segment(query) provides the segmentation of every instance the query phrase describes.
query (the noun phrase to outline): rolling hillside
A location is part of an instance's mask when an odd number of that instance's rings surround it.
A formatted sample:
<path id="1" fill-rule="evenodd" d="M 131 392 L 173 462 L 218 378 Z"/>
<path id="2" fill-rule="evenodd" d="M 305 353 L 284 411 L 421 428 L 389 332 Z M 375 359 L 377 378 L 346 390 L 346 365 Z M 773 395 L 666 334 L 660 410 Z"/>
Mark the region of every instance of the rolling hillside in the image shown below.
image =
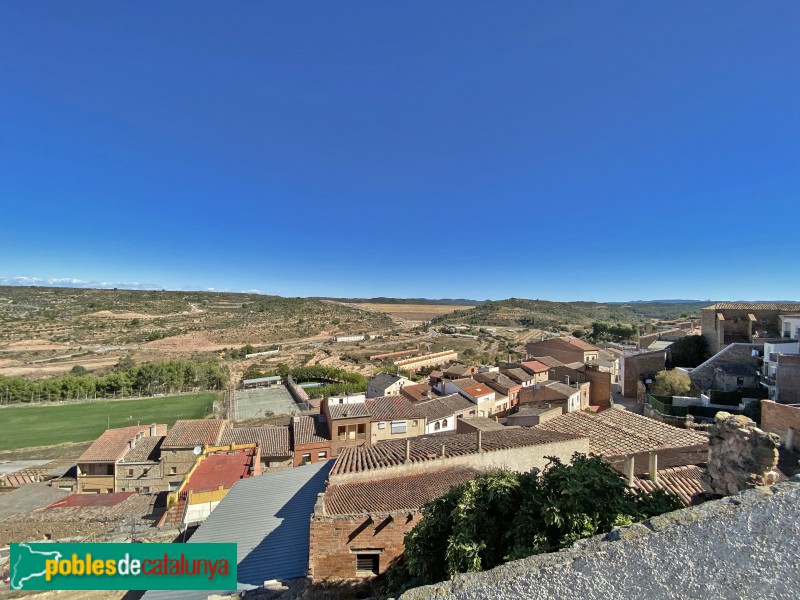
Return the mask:
<path id="1" fill-rule="evenodd" d="M 563 327 L 587 326 L 596 321 L 619 322 L 629 324 L 638 324 L 654 319 L 674 319 L 685 315 L 698 317 L 700 308 L 710 303 L 703 301 L 683 303 L 664 302 L 608 303 L 584 302 L 555 302 L 512 298 L 500 301 L 488 301 L 471 309 L 456 311 L 433 320 L 437 324 L 456 323 L 475 325 L 535 327 L 541 329 L 557 329 Z"/>

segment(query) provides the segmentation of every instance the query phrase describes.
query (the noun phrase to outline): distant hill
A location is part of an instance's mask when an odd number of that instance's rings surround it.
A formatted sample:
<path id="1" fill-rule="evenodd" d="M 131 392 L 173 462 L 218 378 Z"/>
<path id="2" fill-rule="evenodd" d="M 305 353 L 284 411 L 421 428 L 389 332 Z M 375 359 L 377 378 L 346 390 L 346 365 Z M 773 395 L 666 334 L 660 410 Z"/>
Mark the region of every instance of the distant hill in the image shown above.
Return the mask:
<path id="1" fill-rule="evenodd" d="M 389 298 L 385 297 L 363 298 L 330 298 L 320 297 L 320 299 L 346 303 L 391 304 L 441 305 L 460 306 L 476 306 L 488 301 L 487 300 L 451 299 L 447 298 L 443 299 L 411 298 Z"/>
<path id="2" fill-rule="evenodd" d="M 30 339 L 87 344 L 131 344 L 144 343 L 189 334 L 201 334 L 208 343 L 260 344 L 317 335 L 324 331 L 337 331 L 356 334 L 385 330 L 393 326 L 391 319 L 383 314 L 318 299 L 296 298 L 239 293 L 180 291 L 105 290 L 76 288 L 0 286 L 0 344 Z M 188 341 L 187 350 L 195 348 Z"/>
<path id="3" fill-rule="evenodd" d="M 672 302 L 664 301 L 617 303 L 575 302 L 555 302 L 512 298 L 507 300 L 495 301 L 487 301 L 474 308 L 466 310 L 459 310 L 435 319 L 433 323 L 459 323 L 475 325 L 518 326 L 553 329 L 587 326 L 596 321 L 615 322 L 630 324 L 638 324 L 654 319 L 676 319 L 684 315 L 694 317 L 699 316 L 699 309 L 708 305 L 707 301 Z"/>

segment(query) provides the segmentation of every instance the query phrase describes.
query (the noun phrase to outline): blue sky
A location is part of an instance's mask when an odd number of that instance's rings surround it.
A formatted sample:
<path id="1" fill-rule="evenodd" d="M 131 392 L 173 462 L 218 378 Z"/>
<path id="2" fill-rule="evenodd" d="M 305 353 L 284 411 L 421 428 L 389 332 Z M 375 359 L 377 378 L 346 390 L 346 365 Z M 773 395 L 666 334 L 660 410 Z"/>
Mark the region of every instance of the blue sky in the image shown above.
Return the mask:
<path id="1" fill-rule="evenodd" d="M 800 299 L 798 227 L 800 212 L 800 4 L 788 2 L 393 2 L 213 3 L 55 2 L 11 0 L 0 11 L 0 282 L 20 277 L 202 289 L 257 290 L 284 295 L 577 299 L 618 300 L 658 298 Z"/>

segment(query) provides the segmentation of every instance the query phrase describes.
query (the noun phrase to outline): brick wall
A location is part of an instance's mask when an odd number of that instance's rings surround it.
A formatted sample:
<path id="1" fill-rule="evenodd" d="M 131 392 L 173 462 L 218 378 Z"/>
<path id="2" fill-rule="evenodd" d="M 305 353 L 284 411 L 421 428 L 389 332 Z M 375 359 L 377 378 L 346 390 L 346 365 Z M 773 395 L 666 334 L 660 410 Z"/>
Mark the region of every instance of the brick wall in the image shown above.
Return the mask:
<path id="1" fill-rule="evenodd" d="M 594 406 L 610 406 L 611 398 L 612 374 L 607 372 L 603 372 L 593 369 L 587 369 L 584 374 L 587 382 L 591 382 L 589 400 L 590 404 Z"/>
<path id="2" fill-rule="evenodd" d="M 779 404 L 770 400 L 761 400 L 761 427 L 764 431 L 778 435 L 782 443 L 793 446 L 791 447 L 795 449 L 800 449 L 800 405 L 793 406 L 791 405 Z M 790 437 L 787 444 L 787 436 Z M 793 433 L 789 434 L 792 429 Z"/>
<path id="3" fill-rule="evenodd" d="M 370 578 L 371 574 L 358 574 L 356 570 L 356 556 L 360 549 L 379 553 L 379 574 L 383 573 L 404 551 L 404 537 L 417 523 L 421 518 L 419 511 L 408 511 L 368 515 L 324 516 L 315 512 L 310 520 L 309 575 L 313 581 Z"/>
<path id="4" fill-rule="evenodd" d="M 294 454 L 292 464 L 293 467 L 299 467 L 302 463 L 302 457 L 304 453 L 311 453 L 311 463 L 314 463 L 327 460 L 332 456 L 331 445 L 330 440 L 323 443 L 309 444 L 295 444 L 294 449 Z M 326 452 L 326 457 L 322 458 L 318 457 L 320 452 Z"/>

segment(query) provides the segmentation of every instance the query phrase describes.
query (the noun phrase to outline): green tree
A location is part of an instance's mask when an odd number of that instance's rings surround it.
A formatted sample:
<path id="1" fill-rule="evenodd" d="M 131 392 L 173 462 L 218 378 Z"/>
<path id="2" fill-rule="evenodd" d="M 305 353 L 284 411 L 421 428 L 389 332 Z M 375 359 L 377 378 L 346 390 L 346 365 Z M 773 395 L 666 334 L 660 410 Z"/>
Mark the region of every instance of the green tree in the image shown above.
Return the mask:
<path id="1" fill-rule="evenodd" d="M 674 342 L 669 348 L 669 361 L 672 366 L 692 368 L 697 367 L 710 357 L 710 350 L 706 338 L 700 335 L 688 335 Z"/>
<path id="2" fill-rule="evenodd" d="M 662 371 L 656 374 L 654 382 L 651 387 L 650 391 L 654 394 L 664 396 L 687 396 L 691 394 L 693 388 L 691 380 L 684 372 L 674 371 Z"/>
<path id="3" fill-rule="evenodd" d="M 535 471 L 523 474 L 501 471 L 482 475 L 456 487 L 423 507 L 423 519 L 405 536 L 405 556 L 389 569 L 389 593 L 397 594 L 410 587 L 443 581 L 458 573 L 486 570 L 507 561 L 568 547 L 579 539 L 609 531 L 615 526 L 630 524 L 681 507 L 678 499 L 660 490 L 650 493 L 635 492 L 629 489 L 621 476 L 600 457 L 576 454 L 570 464 L 564 464 L 554 457 L 542 474 Z"/>

